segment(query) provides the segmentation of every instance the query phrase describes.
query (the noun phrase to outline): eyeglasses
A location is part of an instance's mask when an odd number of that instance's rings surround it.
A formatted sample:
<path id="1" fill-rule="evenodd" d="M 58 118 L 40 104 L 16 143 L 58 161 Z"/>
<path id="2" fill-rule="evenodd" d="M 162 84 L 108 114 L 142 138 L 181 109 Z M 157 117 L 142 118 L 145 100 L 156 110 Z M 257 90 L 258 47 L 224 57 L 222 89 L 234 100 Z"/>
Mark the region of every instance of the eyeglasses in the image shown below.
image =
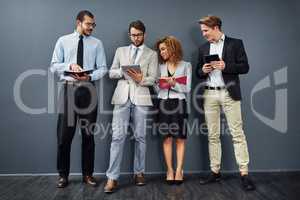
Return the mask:
<path id="1" fill-rule="evenodd" d="M 132 38 L 136 37 L 140 37 L 144 36 L 144 33 L 132 34 L 129 33 L 129 36 L 134 37 Z"/>
<path id="2" fill-rule="evenodd" d="M 86 26 L 95 28 L 96 27 L 96 23 L 84 23 Z"/>

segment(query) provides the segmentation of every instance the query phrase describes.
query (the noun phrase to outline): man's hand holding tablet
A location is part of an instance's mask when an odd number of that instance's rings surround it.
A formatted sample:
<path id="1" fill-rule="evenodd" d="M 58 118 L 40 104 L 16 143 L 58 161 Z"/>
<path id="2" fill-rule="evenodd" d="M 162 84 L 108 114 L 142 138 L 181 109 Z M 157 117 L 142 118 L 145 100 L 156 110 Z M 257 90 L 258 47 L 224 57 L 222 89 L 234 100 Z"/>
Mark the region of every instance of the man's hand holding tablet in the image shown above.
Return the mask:
<path id="1" fill-rule="evenodd" d="M 125 66 L 121 66 L 122 70 L 126 72 L 135 82 L 140 83 L 142 81 L 143 77 L 143 75 L 140 68 L 140 65 L 127 65 Z"/>
<path id="2" fill-rule="evenodd" d="M 203 65 L 202 70 L 205 73 L 209 73 L 215 69 L 222 70 L 225 68 L 225 62 L 221 59 L 219 58 L 218 54 L 215 54 L 211 55 L 206 55 L 204 56 L 204 60 L 205 64 Z"/>

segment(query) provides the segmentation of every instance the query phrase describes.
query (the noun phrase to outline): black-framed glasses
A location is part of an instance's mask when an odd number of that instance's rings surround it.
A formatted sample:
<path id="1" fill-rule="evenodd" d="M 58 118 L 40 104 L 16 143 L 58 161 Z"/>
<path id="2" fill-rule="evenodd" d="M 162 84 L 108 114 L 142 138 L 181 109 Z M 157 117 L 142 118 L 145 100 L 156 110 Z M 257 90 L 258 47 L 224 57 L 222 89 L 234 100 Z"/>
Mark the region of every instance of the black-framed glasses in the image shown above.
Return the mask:
<path id="1" fill-rule="evenodd" d="M 95 28 L 96 27 L 96 23 L 84 23 L 86 26 Z"/>
<path id="2" fill-rule="evenodd" d="M 134 37 L 132 38 L 136 37 L 140 37 L 144 36 L 144 33 L 130 34 L 129 32 L 129 36 Z"/>

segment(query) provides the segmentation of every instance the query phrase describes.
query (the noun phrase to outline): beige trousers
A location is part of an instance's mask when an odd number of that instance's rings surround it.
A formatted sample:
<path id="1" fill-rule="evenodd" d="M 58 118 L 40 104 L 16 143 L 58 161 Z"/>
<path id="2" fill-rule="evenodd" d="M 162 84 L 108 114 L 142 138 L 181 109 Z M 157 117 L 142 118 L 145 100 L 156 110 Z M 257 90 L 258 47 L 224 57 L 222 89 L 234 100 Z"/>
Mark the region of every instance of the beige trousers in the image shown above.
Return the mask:
<path id="1" fill-rule="evenodd" d="M 220 111 L 221 106 L 225 115 L 232 138 L 234 149 L 235 157 L 241 173 L 248 173 L 249 156 L 246 138 L 244 134 L 243 127 L 241 112 L 241 101 L 236 101 L 232 99 L 229 95 L 228 91 L 225 89 L 223 90 L 205 90 L 204 97 L 204 105 L 205 117 L 208 129 L 209 154 L 211 170 L 216 173 L 220 172 L 221 160 L 221 154 L 222 154 L 220 138 Z"/>

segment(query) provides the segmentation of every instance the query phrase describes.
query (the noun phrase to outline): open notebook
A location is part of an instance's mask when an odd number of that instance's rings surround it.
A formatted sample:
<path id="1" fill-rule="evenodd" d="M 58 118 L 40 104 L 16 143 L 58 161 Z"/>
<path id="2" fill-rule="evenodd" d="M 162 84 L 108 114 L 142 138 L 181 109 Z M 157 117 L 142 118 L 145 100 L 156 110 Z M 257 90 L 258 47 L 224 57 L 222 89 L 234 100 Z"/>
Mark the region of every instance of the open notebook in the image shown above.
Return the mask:
<path id="1" fill-rule="evenodd" d="M 74 75 L 83 76 L 85 74 L 90 74 L 94 71 L 92 70 L 85 70 L 78 72 L 76 72 L 69 70 L 65 71 L 64 70 L 64 75 L 67 76 Z"/>
<path id="2" fill-rule="evenodd" d="M 159 81 L 159 87 L 162 89 L 170 89 L 171 87 L 171 86 L 167 81 L 166 79 L 162 78 L 160 78 Z M 177 83 L 186 85 L 187 81 L 187 77 L 185 76 L 179 76 L 181 77 L 176 77 L 175 80 Z"/>

